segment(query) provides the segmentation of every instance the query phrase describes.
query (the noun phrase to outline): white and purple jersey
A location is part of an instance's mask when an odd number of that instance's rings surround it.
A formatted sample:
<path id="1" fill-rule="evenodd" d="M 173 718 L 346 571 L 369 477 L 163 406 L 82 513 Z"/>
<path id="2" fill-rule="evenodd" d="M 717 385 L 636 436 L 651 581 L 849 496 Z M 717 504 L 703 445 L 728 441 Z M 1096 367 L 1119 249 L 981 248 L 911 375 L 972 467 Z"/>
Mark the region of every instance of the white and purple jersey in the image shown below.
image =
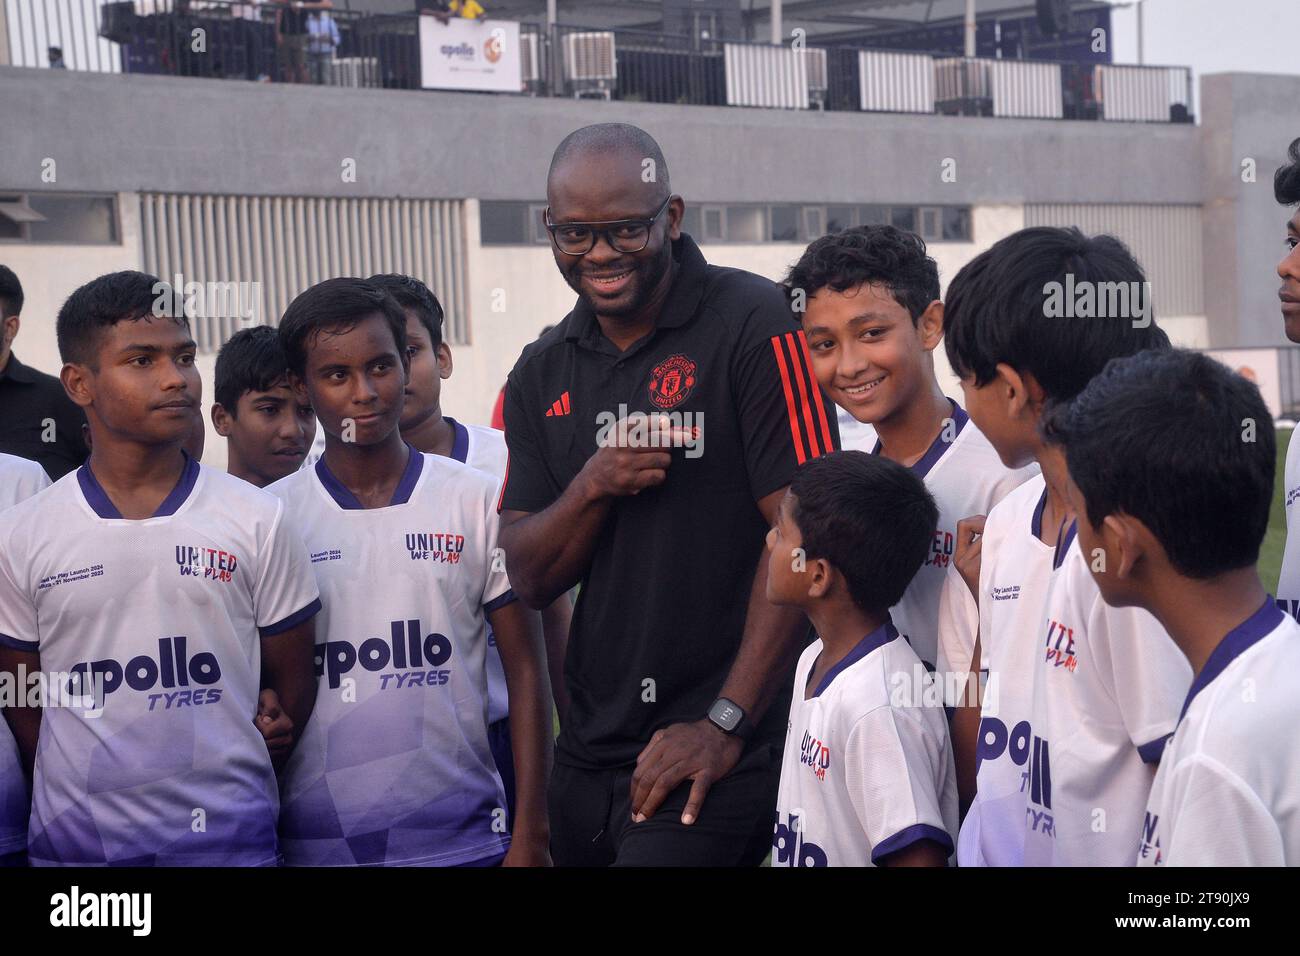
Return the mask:
<path id="1" fill-rule="evenodd" d="M 285 510 L 277 499 L 238 479 L 202 466 L 187 456 L 179 482 L 150 519 L 125 520 L 96 479 L 89 463 L 0 516 L 0 642 L 38 655 L 52 693 L 78 696 L 43 710 L 35 767 L 28 850 L 33 865 L 274 865 L 278 859 L 275 827 L 278 805 L 275 777 L 265 742 L 254 724 L 260 688 L 261 643 L 309 619 L 321 606 L 304 546 L 282 518 Z"/>
<path id="2" fill-rule="evenodd" d="M 6 721 L 0 716 L 0 858 L 26 851 L 30 803 L 18 748 Z M 49 478 L 39 463 L 19 457 L 0 453 L 0 512 L 50 486 Z"/>
<path id="3" fill-rule="evenodd" d="M 501 857 L 510 846 L 502 784 L 490 751 L 487 731 L 486 614 L 514 600 L 497 547 L 499 481 L 449 458 L 422 454 L 411 448 L 406 468 L 389 506 L 366 509 L 331 472 L 323 460 L 268 487 L 283 500 L 306 541 L 325 604 L 317 625 L 318 692 L 314 712 L 284 772 L 280 840 L 289 865 L 456 865 Z"/>
<path id="4" fill-rule="evenodd" d="M 1295 619 L 1300 620 L 1300 437 L 1298 428 L 1292 435 L 1288 446 L 1284 469 L 1284 512 L 1286 520 L 1287 532 L 1277 591 L 1277 605 Z"/>
<path id="5" fill-rule="evenodd" d="M 940 512 L 929 553 L 899 602 L 891 611 L 891 618 L 929 669 L 934 669 L 938 656 L 939 602 L 945 579 L 955 553 L 957 522 L 972 515 L 985 515 L 1010 492 L 1038 472 L 1036 464 L 1017 469 L 1006 468 L 996 451 L 959 405 L 951 400 L 953 417 L 923 456 L 909 467 L 923 479 Z M 869 450 L 878 455 L 880 444 L 878 440 Z"/>
<path id="6" fill-rule="evenodd" d="M 0 453 L 0 512 L 48 487 L 51 483 L 43 467 L 37 462 L 21 457 Z"/>
<path id="7" fill-rule="evenodd" d="M 1033 698 L 1029 716 L 1026 809 L 1021 819 L 1026 835 L 1024 864 L 1030 866 L 1131 866 L 1156 765 L 1191 684 L 1191 665 L 1151 613 L 1135 607 L 1114 608 L 1105 603 L 1088 564 L 1105 555 L 1085 555 L 1075 539 L 1053 579 L 1036 634 L 1024 634 L 1023 651 L 1033 653 Z"/>
<path id="8" fill-rule="evenodd" d="M 1044 608 L 1055 562 L 1056 549 L 1040 540 L 1047 488 L 1040 474 L 1023 483 L 989 512 L 984 530 L 979 585 L 978 622 L 982 673 L 987 675 L 976 753 L 977 791 L 959 832 L 957 857 L 959 866 L 1022 866 L 1024 857 L 1027 770 L 1033 736 L 1029 719 L 1032 705 L 1033 671 Z M 944 658 L 955 665 L 972 658 L 974 634 L 957 633 Z"/>
<path id="9" fill-rule="evenodd" d="M 1136 858 L 1139 866 L 1300 866 L 1300 749 L 1294 740 L 1300 717 L 1300 626 L 1268 600 L 1254 615 L 1228 633 L 1211 654 L 1189 690 L 1176 731 L 1166 747 L 1149 796 Z"/>
<path id="10" fill-rule="evenodd" d="M 922 839 L 932 840 L 951 854 L 958 820 L 956 781 L 946 719 L 930 676 L 915 653 L 889 622 L 859 642 L 813 689 L 808 683 L 823 645 L 819 639 L 804 651 L 797 666 L 781 772 L 773 844 L 772 866 L 875 866 L 885 857 Z"/>
<path id="11" fill-rule="evenodd" d="M 452 458 L 493 476 L 499 481 L 504 482 L 507 465 L 507 449 L 504 432 L 490 427 L 463 424 L 445 415 L 445 420 L 452 426 L 455 434 L 451 454 Z M 508 697 L 503 665 L 490 624 L 487 628 L 488 651 L 487 664 L 489 725 L 508 718 Z"/>

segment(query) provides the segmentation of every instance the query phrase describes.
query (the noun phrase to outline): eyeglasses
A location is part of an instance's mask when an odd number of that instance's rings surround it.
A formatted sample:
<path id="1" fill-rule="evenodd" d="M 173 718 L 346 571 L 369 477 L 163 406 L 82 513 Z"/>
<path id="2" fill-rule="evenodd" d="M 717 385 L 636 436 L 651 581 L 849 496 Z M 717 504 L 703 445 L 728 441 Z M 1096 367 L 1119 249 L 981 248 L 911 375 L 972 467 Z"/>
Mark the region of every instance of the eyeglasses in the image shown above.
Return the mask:
<path id="1" fill-rule="evenodd" d="M 550 220 L 549 206 L 545 211 L 544 223 L 558 249 L 563 253 L 574 256 L 583 256 L 593 249 L 598 236 L 603 236 L 609 246 L 617 252 L 626 254 L 637 253 L 645 249 L 649 242 L 651 229 L 672 200 L 670 196 L 650 219 L 630 219 L 611 221 L 554 224 Z"/>

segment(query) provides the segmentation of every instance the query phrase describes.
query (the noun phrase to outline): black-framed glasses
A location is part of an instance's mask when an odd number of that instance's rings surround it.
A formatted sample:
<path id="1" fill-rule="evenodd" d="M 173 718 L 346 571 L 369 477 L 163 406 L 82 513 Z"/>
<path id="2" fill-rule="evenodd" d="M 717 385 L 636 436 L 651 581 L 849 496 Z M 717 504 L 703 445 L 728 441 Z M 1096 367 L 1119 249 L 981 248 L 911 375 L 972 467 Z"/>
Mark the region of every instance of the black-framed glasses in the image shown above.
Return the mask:
<path id="1" fill-rule="evenodd" d="M 671 200 L 671 195 L 661 206 L 654 216 L 648 219 L 630 219 L 596 222 L 582 222 L 555 224 L 550 221 L 549 206 L 544 213 L 544 224 L 558 249 L 568 255 L 577 256 L 585 255 L 593 249 L 598 236 L 603 236 L 609 246 L 617 252 L 626 254 L 637 253 L 645 249 L 649 242 L 651 230 L 655 223 L 664 212 Z"/>

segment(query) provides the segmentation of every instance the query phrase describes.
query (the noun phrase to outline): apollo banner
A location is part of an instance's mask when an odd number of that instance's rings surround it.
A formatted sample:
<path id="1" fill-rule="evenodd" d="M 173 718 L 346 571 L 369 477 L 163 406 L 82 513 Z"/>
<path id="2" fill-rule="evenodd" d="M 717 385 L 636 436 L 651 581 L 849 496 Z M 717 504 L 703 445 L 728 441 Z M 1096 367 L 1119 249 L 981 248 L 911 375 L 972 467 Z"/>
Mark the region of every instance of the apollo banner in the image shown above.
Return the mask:
<path id="1" fill-rule="evenodd" d="M 509 92 L 521 92 L 522 76 L 519 23 L 515 21 L 451 19 L 444 23 L 431 16 L 419 16 L 419 34 L 421 65 L 421 84 L 423 88 Z"/>

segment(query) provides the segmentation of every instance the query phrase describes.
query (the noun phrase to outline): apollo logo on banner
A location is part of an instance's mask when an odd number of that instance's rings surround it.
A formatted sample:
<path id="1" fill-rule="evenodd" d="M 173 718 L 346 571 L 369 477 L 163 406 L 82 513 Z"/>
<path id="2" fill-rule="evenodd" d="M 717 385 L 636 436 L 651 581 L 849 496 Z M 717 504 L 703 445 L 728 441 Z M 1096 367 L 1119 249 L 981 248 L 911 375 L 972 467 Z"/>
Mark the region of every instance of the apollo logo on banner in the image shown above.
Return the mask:
<path id="1" fill-rule="evenodd" d="M 444 23 L 432 17 L 419 17 L 419 43 L 421 62 L 421 86 L 427 89 L 472 90 L 519 93 L 522 87 L 522 61 L 520 51 L 520 25 L 517 21 L 451 19 Z"/>

